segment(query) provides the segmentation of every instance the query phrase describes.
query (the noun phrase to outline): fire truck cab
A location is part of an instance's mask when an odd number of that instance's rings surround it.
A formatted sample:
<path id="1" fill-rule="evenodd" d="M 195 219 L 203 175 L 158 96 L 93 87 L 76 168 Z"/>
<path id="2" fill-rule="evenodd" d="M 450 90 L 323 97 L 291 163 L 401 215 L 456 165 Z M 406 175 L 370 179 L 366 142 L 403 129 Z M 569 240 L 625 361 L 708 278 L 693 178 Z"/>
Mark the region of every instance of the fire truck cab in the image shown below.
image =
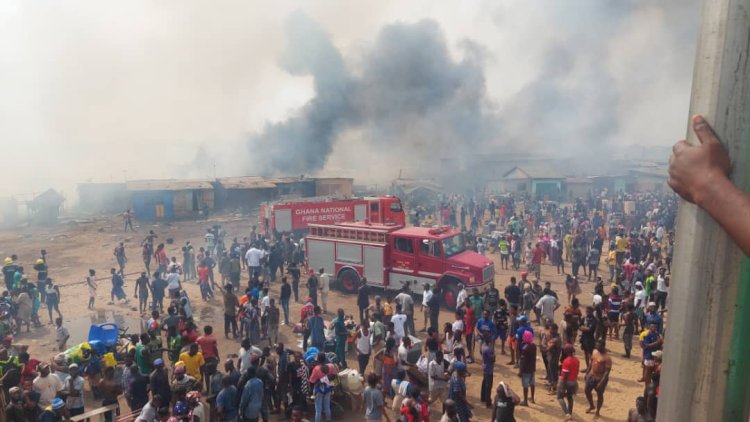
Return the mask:
<path id="1" fill-rule="evenodd" d="M 494 266 L 491 260 L 477 253 L 467 250 L 463 233 L 449 227 L 430 228 L 360 223 L 343 223 L 330 225 L 311 224 L 309 234 L 305 239 L 307 260 L 311 268 L 323 268 L 325 272 L 335 275 L 339 286 L 344 292 L 355 293 L 364 278 L 370 286 L 390 290 L 399 290 L 406 284 L 410 284 L 410 291 L 420 294 L 425 284 L 437 289 L 445 306 L 455 309 L 459 282 L 468 288 L 485 286 L 494 280 Z"/>

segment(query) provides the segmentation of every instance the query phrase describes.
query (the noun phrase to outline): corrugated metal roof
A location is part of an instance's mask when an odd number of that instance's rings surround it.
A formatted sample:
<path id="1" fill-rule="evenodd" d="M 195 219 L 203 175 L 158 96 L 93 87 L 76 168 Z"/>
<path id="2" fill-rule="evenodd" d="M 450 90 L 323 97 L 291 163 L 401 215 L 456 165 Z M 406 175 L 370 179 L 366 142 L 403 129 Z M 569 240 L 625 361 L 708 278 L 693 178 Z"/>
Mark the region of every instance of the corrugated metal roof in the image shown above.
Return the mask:
<path id="1" fill-rule="evenodd" d="M 210 180 L 188 180 L 166 179 L 160 180 L 146 180 L 130 181 L 126 182 L 126 189 L 129 191 L 168 191 L 191 190 L 206 190 L 213 189 L 213 186 Z"/>
<path id="2" fill-rule="evenodd" d="M 255 176 L 246 176 L 242 177 L 227 177 L 218 179 L 219 183 L 226 189 L 272 189 L 277 187 L 275 182 L 263 177 Z"/>
<path id="3" fill-rule="evenodd" d="M 315 180 L 314 178 L 310 178 L 290 177 L 278 177 L 274 178 L 269 178 L 265 180 L 267 180 L 277 184 L 282 184 L 302 182 L 314 182 Z"/>
<path id="4" fill-rule="evenodd" d="M 520 166 L 516 166 L 512 169 L 504 174 L 504 178 L 516 179 L 523 178 L 519 173 L 526 175 L 528 179 L 564 179 L 564 175 L 551 165 L 546 165 L 527 164 Z"/>

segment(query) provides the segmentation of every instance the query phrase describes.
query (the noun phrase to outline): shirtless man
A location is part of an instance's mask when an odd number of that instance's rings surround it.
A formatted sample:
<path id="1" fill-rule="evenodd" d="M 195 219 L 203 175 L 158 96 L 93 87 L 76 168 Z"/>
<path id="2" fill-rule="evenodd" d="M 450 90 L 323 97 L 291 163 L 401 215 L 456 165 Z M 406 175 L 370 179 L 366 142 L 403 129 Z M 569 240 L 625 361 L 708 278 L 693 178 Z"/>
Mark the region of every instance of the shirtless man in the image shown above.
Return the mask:
<path id="1" fill-rule="evenodd" d="M 603 340 L 599 340 L 592 354 L 588 372 L 586 373 L 585 382 L 585 394 L 590 406 L 586 413 L 590 413 L 595 410 L 595 414 L 594 419 L 600 419 L 600 410 L 604 401 L 604 394 L 609 378 L 612 366 L 612 362 L 611 358 L 608 354 Z M 597 403 L 594 407 L 592 390 L 596 391 L 597 395 Z"/>
<path id="2" fill-rule="evenodd" d="M 149 292 L 151 289 L 151 285 L 147 276 L 145 272 L 142 272 L 140 276 L 136 281 L 134 293 L 135 298 L 139 299 L 139 309 L 141 313 L 145 312 L 148 308 L 148 300 Z"/>
<path id="3" fill-rule="evenodd" d="M 647 412 L 646 403 L 646 399 L 640 395 L 636 400 L 636 408 L 632 408 L 629 410 L 627 422 L 649 422 L 654 420 L 650 416 Z"/>
<path id="4" fill-rule="evenodd" d="M 114 367 L 106 367 L 104 371 L 104 376 L 99 385 L 99 389 L 102 396 L 102 406 L 107 406 L 111 404 L 116 404 L 118 401 L 118 396 L 122 394 L 122 390 L 118 383 L 114 379 Z M 112 420 L 106 418 L 105 416 L 105 420 Z"/>

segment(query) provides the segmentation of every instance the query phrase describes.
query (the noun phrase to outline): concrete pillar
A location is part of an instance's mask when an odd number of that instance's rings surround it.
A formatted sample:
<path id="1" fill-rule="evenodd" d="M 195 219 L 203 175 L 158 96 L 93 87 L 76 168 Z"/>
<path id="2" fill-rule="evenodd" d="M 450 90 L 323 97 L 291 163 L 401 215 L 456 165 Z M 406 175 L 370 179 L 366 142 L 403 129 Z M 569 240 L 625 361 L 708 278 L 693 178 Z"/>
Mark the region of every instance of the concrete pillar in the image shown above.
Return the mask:
<path id="1" fill-rule="evenodd" d="M 746 339 L 750 339 L 750 331 L 742 332 L 750 305 L 749 289 L 744 287 L 750 283 L 747 259 L 722 230 L 708 215 L 693 205 L 682 202 L 679 212 L 666 338 L 657 421 L 661 422 L 688 421 L 747 421 L 747 361 L 750 355 L 737 356 L 749 348 Z M 690 112 L 704 115 L 727 147 L 733 163 L 732 180 L 747 192 L 747 181 L 750 140 L 750 30 L 750 0 L 704 0 L 701 29 L 696 56 Z M 693 144 L 698 142 L 692 131 L 688 129 L 688 140 Z"/>

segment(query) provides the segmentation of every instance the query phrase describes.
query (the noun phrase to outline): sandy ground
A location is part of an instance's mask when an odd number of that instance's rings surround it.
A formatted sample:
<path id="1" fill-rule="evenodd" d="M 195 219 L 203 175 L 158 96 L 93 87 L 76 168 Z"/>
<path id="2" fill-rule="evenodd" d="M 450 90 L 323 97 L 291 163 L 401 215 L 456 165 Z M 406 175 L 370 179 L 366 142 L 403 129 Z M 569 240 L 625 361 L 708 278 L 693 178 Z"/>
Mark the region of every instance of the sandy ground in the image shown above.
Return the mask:
<path id="1" fill-rule="evenodd" d="M 129 261 L 125 273 L 143 270 L 139 244 L 149 230 L 154 230 L 162 242 L 171 237 L 175 243 L 167 245 L 168 255 L 180 257 L 179 248 L 189 239 L 196 247 L 204 244 L 203 237 L 206 229 L 213 224 L 221 224 L 229 234 L 228 238 L 246 236 L 255 219 L 229 215 L 215 217 L 208 221 L 190 221 L 136 226 L 136 232 L 123 233 L 121 219 L 117 217 L 74 223 L 65 223 L 52 228 L 29 228 L 0 231 L 0 258 L 16 253 L 32 280 L 37 276 L 31 268 L 41 249 L 48 250 L 49 276 L 62 286 L 61 307 L 66 325 L 70 327 L 72 336 L 69 345 L 85 340 L 90 324 L 107 321 L 125 325 L 134 325 L 144 316 L 138 314 L 137 301 L 132 300 L 135 276 L 127 277 L 125 288 L 132 303 L 108 305 L 111 284 L 108 278 L 110 268 L 116 265 L 112 252 L 118 241 L 124 241 Z M 642 391 L 642 384 L 635 382 L 640 376 L 640 350 L 636 345 L 633 357 L 629 360 L 622 358 L 623 346 L 621 341 L 609 341 L 608 345 L 614 362 L 601 419 L 605 421 L 626 421 L 628 409 L 634 406 L 634 400 Z M 220 353 L 224 356 L 239 351 L 239 341 L 223 339 L 222 305 L 219 298 L 209 302 L 202 302 L 197 286 L 191 283 L 186 287 L 191 297 L 198 326 L 213 325 L 218 335 Z M 539 380 L 536 403 L 527 408 L 517 407 L 516 416 L 519 421 L 538 421 L 561 420 L 563 415 L 555 398 L 547 394 Z M 19 336 L 17 342 L 29 345 L 33 357 L 50 359 L 54 354 L 54 331 L 50 325 Z M 508 357 L 499 355 L 499 347 L 494 382 L 507 381 L 520 396 L 522 390 L 520 380 L 515 371 L 506 365 Z M 90 268 L 96 269 L 98 276 L 105 279 L 99 282 L 95 312 L 87 310 L 88 293 L 83 284 L 65 285 L 82 281 Z M 354 296 L 332 291 L 329 297 L 329 312 L 341 306 L 349 314 L 357 314 Z M 472 403 L 480 403 L 481 366 L 477 363 L 468 365 L 473 375 L 468 379 L 468 396 Z M 587 406 L 583 391 L 583 376 L 580 376 L 574 411 L 577 421 L 592 421 L 594 416 L 583 414 Z M 554 268 L 548 265 L 542 265 L 542 281 L 551 281 L 554 288 L 564 300 L 563 276 L 557 275 Z M 490 255 L 497 265 L 496 285 L 502 291 L 515 272 L 499 270 L 499 255 Z M 284 343 L 296 347 L 299 338 L 286 326 L 281 326 L 280 336 Z M 592 300 L 593 283 L 583 283 L 582 305 L 590 304 Z M 491 415 L 490 411 L 477 404 L 474 421 L 489 421 Z M 442 311 L 439 323 L 454 320 L 450 312 Z M 293 316 L 299 315 L 300 305 L 292 303 L 290 311 Z M 39 311 L 42 322 L 47 322 L 46 307 Z M 278 297 L 278 283 L 271 287 L 272 296 Z M 357 366 L 355 358 L 349 360 L 350 366 Z M 417 321 L 417 329 L 422 329 L 422 321 Z M 351 415 L 358 420 L 361 416 L 358 412 Z M 537 367 L 544 369 L 540 357 Z M 583 364 L 583 354 L 578 350 L 578 355 Z M 561 317 L 562 307 L 555 320 Z M 241 283 L 246 283 L 246 273 Z M 135 325 L 129 331 L 137 331 Z"/>

